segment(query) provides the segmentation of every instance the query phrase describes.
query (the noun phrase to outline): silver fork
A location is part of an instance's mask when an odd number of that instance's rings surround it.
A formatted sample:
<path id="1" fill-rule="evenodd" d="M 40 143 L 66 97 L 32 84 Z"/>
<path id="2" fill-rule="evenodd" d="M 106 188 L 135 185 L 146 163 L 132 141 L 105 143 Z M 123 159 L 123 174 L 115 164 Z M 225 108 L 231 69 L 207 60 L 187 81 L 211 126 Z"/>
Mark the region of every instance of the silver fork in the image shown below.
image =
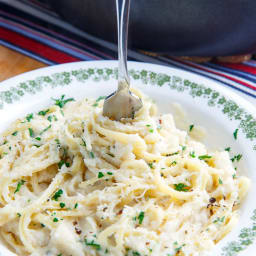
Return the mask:
<path id="1" fill-rule="evenodd" d="M 118 87 L 117 91 L 113 93 L 106 98 L 104 102 L 103 111 L 103 115 L 118 121 L 122 118 L 134 118 L 135 112 L 139 110 L 142 106 L 142 101 L 135 95 L 129 90 L 130 86 L 130 80 L 128 75 L 127 66 L 127 52 L 128 30 L 129 14 L 130 4 L 130 0 L 116 0 L 117 17 L 118 31 Z"/>

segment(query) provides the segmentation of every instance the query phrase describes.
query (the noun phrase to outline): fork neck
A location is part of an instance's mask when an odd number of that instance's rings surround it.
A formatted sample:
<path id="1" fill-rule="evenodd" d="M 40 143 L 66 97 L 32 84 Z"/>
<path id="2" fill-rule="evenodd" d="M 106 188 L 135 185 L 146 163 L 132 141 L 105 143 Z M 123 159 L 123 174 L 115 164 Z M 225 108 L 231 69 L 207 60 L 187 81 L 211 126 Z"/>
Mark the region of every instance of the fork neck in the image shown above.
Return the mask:
<path id="1" fill-rule="evenodd" d="M 130 84 L 130 80 L 128 75 L 127 66 L 127 53 L 128 31 L 129 15 L 130 7 L 130 0 L 116 0 L 117 17 L 118 33 L 118 90 L 124 89 L 125 88 L 129 89 Z"/>

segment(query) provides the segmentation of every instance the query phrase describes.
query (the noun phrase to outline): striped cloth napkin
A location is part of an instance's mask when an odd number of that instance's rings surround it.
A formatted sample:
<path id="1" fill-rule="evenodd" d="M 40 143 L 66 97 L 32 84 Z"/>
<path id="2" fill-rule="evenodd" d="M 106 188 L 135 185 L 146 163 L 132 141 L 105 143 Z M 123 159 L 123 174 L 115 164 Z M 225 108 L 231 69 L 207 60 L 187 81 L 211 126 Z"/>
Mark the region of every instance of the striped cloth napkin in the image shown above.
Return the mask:
<path id="1" fill-rule="evenodd" d="M 46 4 L 38 0 L 0 0 L 0 44 L 50 65 L 85 60 L 112 60 L 117 58 L 117 46 L 114 44 L 93 36 L 76 28 L 64 21 Z M 175 67 L 201 75 L 216 81 L 223 86 L 230 88 L 251 102 L 256 106 L 256 61 L 255 59 L 238 64 L 227 64 L 214 62 L 210 62 L 201 64 L 191 62 L 172 57 L 160 56 L 152 57 L 135 50 L 129 50 L 128 55 L 129 60 L 147 62 Z"/>

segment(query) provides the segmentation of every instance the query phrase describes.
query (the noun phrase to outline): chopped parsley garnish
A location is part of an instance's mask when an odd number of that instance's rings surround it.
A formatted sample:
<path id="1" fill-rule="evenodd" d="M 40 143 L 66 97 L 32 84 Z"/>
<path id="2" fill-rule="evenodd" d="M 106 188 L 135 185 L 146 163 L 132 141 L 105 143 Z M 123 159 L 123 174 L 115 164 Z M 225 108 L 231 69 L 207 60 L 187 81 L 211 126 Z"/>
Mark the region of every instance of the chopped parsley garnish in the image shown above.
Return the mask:
<path id="1" fill-rule="evenodd" d="M 57 115 L 53 115 L 54 121 L 58 121 L 57 117 L 55 116 Z"/>
<path id="2" fill-rule="evenodd" d="M 98 173 L 98 178 L 100 178 L 104 177 L 104 174 L 101 172 Z"/>
<path id="3" fill-rule="evenodd" d="M 40 132 L 40 136 L 41 135 L 52 127 L 51 126 L 50 124 L 49 126 L 45 128 L 45 129 Z"/>
<path id="4" fill-rule="evenodd" d="M 62 95 L 60 99 L 52 99 L 55 101 L 55 105 L 60 106 L 58 107 L 62 108 L 66 105 L 65 104 L 71 101 L 74 101 L 74 98 L 71 98 L 65 99 L 65 95 Z"/>
<path id="5" fill-rule="evenodd" d="M 115 157 L 114 154 L 110 153 L 108 153 L 106 154 L 112 157 Z"/>
<path id="6" fill-rule="evenodd" d="M 39 137 L 34 138 L 39 141 L 41 141 L 41 138 Z"/>
<path id="7" fill-rule="evenodd" d="M 200 160 L 206 160 L 212 158 L 212 156 L 206 155 L 202 155 L 198 157 Z"/>
<path id="8" fill-rule="evenodd" d="M 65 203 L 61 202 L 60 205 L 61 208 L 64 208 L 65 207 Z"/>
<path id="9" fill-rule="evenodd" d="M 53 220 L 53 222 L 58 222 L 59 221 L 58 218 L 55 217 Z"/>
<path id="10" fill-rule="evenodd" d="M 19 213 L 16 214 L 18 215 L 16 216 L 21 217 L 21 214 Z"/>
<path id="11" fill-rule="evenodd" d="M 224 151 L 230 152 L 231 148 L 230 147 L 228 147 L 224 149 L 226 150 Z"/>
<path id="12" fill-rule="evenodd" d="M 174 161 L 169 165 L 173 166 L 177 164 L 177 163 L 178 162 Z"/>
<path id="13" fill-rule="evenodd" d="M 50 110 L 48 108 L 47 110 L 43 110 L 38 112 L 38 115 L 45 116 Z"/>
<path id="14" fill-rule="evenodd" d="M 136 118 L 135 117 L 135 110 L 133 110 L 132 113 L 132 119 Z"/>
<path id="15" fill-rule="evenodd" d="M 191 124 L 189 127 L 189 131 L 190 133 L 193 129 L 194 128 L 194 124 Z"/>
<path id="16" fill-rule="evenodd" d="M 20 180 L 17 185 L 16 190 L 13 192 L 15 193 L 19 192 L 22 185 L 24 185 L 25 181 L 24 180 Z"/>
<path id="17" fill-rule="evenodd" d="M 66 167 L 70 167 L 70 163 L 66 162 L 63 160 L 61 160 L 58 164 L 59 169 L 61 169 L 61 167 L 65 164 Z"/>
<path id="18" fill-rule="evenodd" d="M 182 245 L 174 249 L 177 254 L 182 248 L 183 246 L 184 248 L 185 244 L 182 244 Z"/>
<path id="19" fill-rule="evenodd" d="M 29 123 L 31 120 L 32 118 L 33 120 L 33 114 L 31 114 L 33 113 L 29 114 L 26 116 L 26 119 Z"/>
<path id="20" fill-rule="evenodd" d="M 150 128 L 148 131 L 151 133 L 155 132 L 154 131 L 154 129 Z M 149 124 L 147 124 L 146 127 L 148 127 L 148 128 L 152 126 Z"/>
<path id="21" fill-rule="evenodd" d="M 141 214 L 138 215 L 139 224 L 142 224 L 144 217 L 144 212 L 143 211 L 139 213 Z"/>
<path id="22" fill-rule="evenodd" d="M 83 144 L 80 145 L 86 147 L 86 143 L 84 139 L 82 137 L 82 139 Z"/>
<path id="23" fill-rule="evenodd" d="M 242 157 L 242 156 L 243 155 L 240 154 L 236 155 L 232 158 L 231 159 L 232 162 L 236 161 L 239 162 Z"/>
<path id="24" fill-rule="evenodd" d="M 89 153 L 90 158 L 95 158 L 94 154 L 91 150 Z"/>
<path id="25" fill-rule="evenodd" d="M 74 209 L 77 209 L 78 205 L 78 203 L 75 203 Z"/>
<path id="26" fill-rule="evenodd" d="M 218 218 L 214 220 L 213 223 L 221 222 L 222 224 L 224 222 L 225 216 L 221 217 L 222 218 L 218 217 L 216 217 Z"/>
<path id="27" fill-rule="evenodd" d="M 155 168 L 153 166 L 153 163 L 148 163 L 148 165 L 151 169 Z"/>
<path id="28" fill-rule="evenodd" d="M 234 180 L 236 178 L 236 174 L 234 174 L 232 176 Z"/>
<path id="29" fill-rule="evenodd" d="M 186 150 L 186 146 L 182 146 L 182 151 L 185 151 Z"/>
<path id="30" fill-rule="evenodd" d="M 63 190 L 61 189 L 59 189 L 54 195 L 52 198 L 53 200 L 58 201 L 58 198 L 61 197 L 62 193 L 63 195 Z"/>
<path id="31" fill-rule="evenodd" d="M 141 256 L 141 254 L 139 252 L 135 251 L 133 251 L 132 254 L 132 256 Z"/>
<path id="32" fill-rule="evenodd" d="M 189 155 L 193 158 L 197 157 L 195 156 L 195 152 L 193 151 L 192 153 L 191 151 Z"/>
<path id="33" fill-rule="evenodd" d="M 83 142 L 84 143 L 79 145 L 86 147 L 86 143 L 84 139 L 82 139 Z"/>
<path id="34" fill-rule="evenodd" d="M 100 244 L 95 243 L 93 239 L 90 243 L 86 238 L 85 240 L 85 245 L 90 246 L 96 249 L 97 250 L 101 250 L 101 248 Z"/>
<path id="35" fill-rule="evenodd" d="M 223 181 L 219 178 L 218 182 L 219 180 L 219 184 L 223 184 Z"/>
<path id="36" fill-rule="evenodd" d="M 91 106 L 96 107 L 98 106 L 98 103 L 95 103 Z"/>
<path id="37" fill-rule="evenodd" d="M 235 140 L 237 140 L 238 132 L 239 129 L 236 129 L 233 134 Z"/>
<path id="38" fill-rule="evenodd" d="M 50 114 L 47 118 L 48 121 L 51 122 L 52 122 L 52 116 Z"/>
<path id="39" fill-rule="evenodd" d="M 189 188 L 188 187 L 188 186 L 182 183 L 177 183 L 179 184 L 174 184 L 174 189 L 178 191 L 182 191 L 187 192 Z"/>
<path id="40" fill-rule="evenodd" d="M 113 173 L 111 172 L 107 172 L 108 175 L 113 175 Z"/>
<path id="41" fill-rule="evenodd" d="M 179 151 L 176 152 L 164 155 L 167 157 L 179 154 Z"/>
<path id="42" fill-rule="evenodd" d="M 34 137 L 34 132 L 32 128 L 28 128 L 30 137 Z"/>
<path id="43" fill-rule="evenodd" d="M 100 102 L 98 101 L 102 100 L 106 98 L 106 96 L 99 96 L 96 100 L 96 102 Z"/>
<path id="44" fill-rule="evenodd" d="M 18 133 L 18 131 L 16 131 L 11 134 L 12 136 L 16 136 Z"/>
<path id="45" fill-rule="evenodd" d="M 63 161 L 62 159 L 58 164 L 59 169 L 61 169 L 61 168 L 65 163 L 64 159 Z"/>
<path id="46" fill-rule="evenodd" d="M 59 139 L 55 139 L 55 143 L 56 142 L 58 147 L 60 147 L 60 143 Z"/>

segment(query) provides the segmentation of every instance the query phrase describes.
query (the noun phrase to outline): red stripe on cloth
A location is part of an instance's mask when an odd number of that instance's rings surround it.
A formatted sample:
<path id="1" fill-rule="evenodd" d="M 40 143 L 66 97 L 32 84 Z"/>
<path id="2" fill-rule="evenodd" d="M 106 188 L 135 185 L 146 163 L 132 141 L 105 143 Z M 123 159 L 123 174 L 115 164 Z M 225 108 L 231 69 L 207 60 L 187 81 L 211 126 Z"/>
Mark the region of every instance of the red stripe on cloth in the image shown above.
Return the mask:
<path id="1" fill-rule="evenodd" d="M 82 60 L 80 59 L 56 50 L 48 46 L 42 44 L 32 39 L 30 39 L 10 30 L 0 27 L 0 38 L 15 45 L 23 48 L 24 49 L 31 51 L 31 52 L 40 56 L 47 59 L 57 63 L 65 63 L 78 61 Z"/>
<path id="2" fill-rule="evenodd" d="M 185 62 L 175 58 L 176 61 L 184 64 L 207 72 L 210 73 L 220 76 L 224 77 L 235 82 L 245 86 L 254 90 L 256 90 L 256 86 L 251 85 L 245 82 L 240 80 L 227 75 L 222 73 L 210 70 L 201 66 L 196 65 L 190 62 Z"/>
<path id="3" fill-rule="evenodd" d="M 216 64 L 221 65 L 228 68 L 241 71 L 252 74 L 256 75 L 256 67 L 249 66 L 241 63 L 234 64 L 230 63 L 219 63 L 219 62 Z"/>

